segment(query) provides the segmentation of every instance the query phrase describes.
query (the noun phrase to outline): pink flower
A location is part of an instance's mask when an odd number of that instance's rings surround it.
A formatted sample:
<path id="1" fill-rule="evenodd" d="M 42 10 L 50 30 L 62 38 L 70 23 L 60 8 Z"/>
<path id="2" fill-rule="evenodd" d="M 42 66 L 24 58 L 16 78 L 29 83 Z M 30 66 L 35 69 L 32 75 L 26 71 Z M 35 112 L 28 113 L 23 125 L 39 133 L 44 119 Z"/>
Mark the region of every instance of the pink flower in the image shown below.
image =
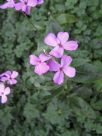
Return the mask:
<path id="1" fill-rule="evenodd" d="M 50 60 L 48 64 L 49 66 L 49 70 L 51 71 L 55 71 L 56 72 L 53 79 L 55 83 L 60 85 L 61 84 L 64 82 L 64 72 L 65 74 L 66 75 L 71 78 L 75 76 L 76 75 L 76 71 L 75 68 L 71 67 L 70 65 L 72 61 L 72 58 L 70 56 L 64 55 L 61 59 L 61 64 L 60 64 L 54 60 Z"/>
<path id="2" fill-rule="evenodd" d="M 1 99 L 1 103 L 6 103 L 7 101 L 7 95 L 10 94 L 10 88 L 9 87 L 5 87 L 3 83 L 0 83 L 0 93 Z"/>
<path id="3" fill-rule="evenodd" d="M 35 65 L 35 70 L 33 71 L 39 75 L 41 75 L 47 72 L 48 72 L 49 68 L 49 66 L 44 62 L 50 59 L 50 56 L 48 56 L 44 54 L 40 54 L 39 57 L 37 57 L 34 55 L 30 55 L 30 63 L 31 65 Z"/>
<path id="4" fill-rule="evenodd" d="M 55 47 L 54 48 L 50 53 L 50 55 L 55 56 L 57 58 L 61 58 L 63 56 L 64 50 L 65 49 L 66 50 L 73 51 L 77 49 L 78 48 L 78 44 L 77 41 L 72 41 L 74 40 L 68 41 L 69 37 L 69 34 L 66 32 L 60 32 L 56 35 L 58 36 L 54 35 L 56 34 L 50 33 L 45 37 L 44 41 L 47 45 Z"/>
<path id="5" fill-rule="evenodd" d="M 17 83 L 16 77 L 18 76 L 18 72 L 14 71 L 10 72 L 12 71 L 8 71 L 4 72 L 4 73 L 0 75 L 0 79 L 2 82 L 6 82 L 11 85 L 13 85 Z"/>
<path id="6" fill-rule="evenodd" d="M 21 1 L 15 4 L 15 8 L 16 10 L 20 10 L 26 13 L 26 14 L 30 14 L 31 7 L 34 7 L 38 5 L 43 3 L 45 1 L 41 0 L 37 1 L 39 0 L 19 0 Z"/>
<path id="7" fill-rule="evenodd" d="M 3 9 L 9 8 L 13 8 L 15 4 L 15 0 L 6 0 L 7 2 L 2 5 L 0 5 L 0 8 Z"/>

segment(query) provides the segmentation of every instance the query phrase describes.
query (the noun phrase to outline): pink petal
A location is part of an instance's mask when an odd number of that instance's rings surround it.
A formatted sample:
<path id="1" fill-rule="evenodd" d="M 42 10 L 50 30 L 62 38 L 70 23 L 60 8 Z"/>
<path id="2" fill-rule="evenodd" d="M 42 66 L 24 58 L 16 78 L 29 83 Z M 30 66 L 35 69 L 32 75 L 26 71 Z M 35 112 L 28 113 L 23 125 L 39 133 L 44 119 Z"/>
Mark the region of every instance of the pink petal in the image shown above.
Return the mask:
<path id="1" fill-rule="evenodd" d="M 68 41 L 69 35 L 67 32 L 59 32 L 57 36 L 58 39 L 60 40 L 61 44 L 66 43 Z"/>
<path id="2" fill-rule="evenodd" d="M 15 0 L 11 0 L 12 3 L 15 3 L 17 1 Z"/>
<path id="3" fill-rule="evenodd" d="M 27 0 L 19 0 L 20 2 L 24 3 L 24 1 L 27 3 Z"/>
<path id="4" fill-rule="evenodd" d="M 4 92 L 5 87 L 3 83 L 0 83 L 0 92 Z"/>
<path id="5" fill-rule="evenodd" d="M 58 71 L 60 69 L 60 65 L 57 61 L 53 60 L 49 60 L 48 64 L 49 68 L 49 71 Z"/>
<path id="6" fill-rule="evenodd" d="M 37 0 L 28 0 L 27 6 L 34 7 L 37 5 Z"/>
<path id="7" fill-rule="evenodd" d="M 15 3 L 17 1 L 15 0 L 7 0 L 8 2 Z"/>
<path id="8" fill-rule="evenodd" d="M 7 71 L 3 74 L 9 78 L 11 75 L 11 71 Z"/>
<path id="9" fill-rule="evenodd" d="M 43 53 L 39 55 L 39 57 L 42 63 L 43 62 L 48 60 L 52 57 L 51 56 L 47 56 L 47 55 Z"/>
<path id="10" fill-rule="evenodd" d="M 6 103 L 7 101 L 7 96 L 5 95 L 3 95 L 1 99 L 1 103 Z"/>
<path id="11" fill-rule="evenodd" d="M 39 5 L 44 3 L 44 0 L 38 0 L 37 3 Z"/>
<path id="12" fill-rule="evenodd" d="M 16 78 L 18 76 L 18 72 L 14 71 L 13 70 L 11 77 L 12 78 Z"/>
<path id="13" fill-rule="evenodd" d="M 7 81 L 9 79 L 6 77 L 1 77 L 0 80 L 3 82 Z"/>
<path id="14" fill-rule="evenodd" d="M 0 80 L 4 82 L 8 80 L 11 76 L 11 71 L 8 71 L 4 72 L 4 73 L 0 75 Z"/>
<path id="15" fill-rule="evenodd" d="M 61 65 L 62 67 L 70 65 L 72 61 L 72 58 L 70 56 L 64 55 L 61 59 Z"/>
<path id="16" fill-rule="evenodd" d="M 57 58 L 61 58 L 63 55 L 64 51 L 65 50 L 61 47 L 58 46 L 54 48 L 49 54 Z"/>
<path id="17" fill-rule="evenodd" d="M 0 77 L 6 79 L 4 78 L 9 79 L 11 76 L 11 71 L 7 71 L 3 73 L 0 75 Z"/>
<path id="18" fill-rule="evenodd" d="M 41 63 L 35 66 L 35 68 L 34 72 L 38 74 L 39 75 L 41 75 L 45 73 L 49 70 L 49 66 L 45 63 L 43 63 L 45 62 Z"/>
<path id="19" fill-rule="evenodd" d="M 8 87 L 6 87 L 4 93 L 4 95 L 6 95 L 10 94 L 10 88 Z"/>
<path id="20" fill-rule="evenodd" d="M 55 35 L 56 34 L 50 33 L 45 37 L 44 41 L 47 45 L 54 46 L 58 46 L 57 41 L 57 39 Z"/>
<path id="21" fill-rule="evenodd" d="M 27 5 L 26 4 L 22 4 L 22 11 L 25 12 L 26 12 Z"/>
<path id="22" fill-rule="evenodd" d="M 14 2 L 13 0 L 6 0 L 9 2 L 7 2 L 2 5 L 0 5 L 0 8 L 4 9 L 9 8 L 13 8 L 15 3 Z"/>
<path id="23" fill-rule="evenodd" d="M 10 85 L 13 85 L 17 83 L 17 80 L 15 79 L 12 79 L 8 80 L 8 81 Z"/>
<path id="24" fill-rule="evenodd" d="M 20 2 L 15 4 L 15 9 L 17 10 L 21 10 L 22 8 L 22 3 Z"/>
<path id="25" fill-rule="evenodd" d="M 41 60 L 39 58 L 34 55 L 30 55 L 29 60 L 29 61 L 31 65 L 35 65 Z"/>
<path id="26" fill-rule="evenodd" d="M 2 5 L 0 5 L 0 7 L 1 9 L 5 9 L 9 7 L 10 3 L 9 5 L 9 2 L 6 3 Z"/>
<path id="27" fill-rule="evenodd" d="M 64 73 L 61 71 L 57 71 L 59 72 L 56 72 L 53 79 L 54 81 L 54 83 L 59 84 L 59 85 L 63 83 L 64 81 Z"/>
<path id="28" fill-rule="evenodd" d="M 63 70 L 66 75 L 71 78 L 74 77 L 75 77 L 76 73 L 76 69 L 70 66 L 66 67 L 65 66 Z"/>
<path id="29" fill-rule="evenodd" d="M 76 50 L 78 47 L 78 45 L 77 41 L 70 41 L 68 42 L 67 42 L 63 45 L 64 49 L 71 51 Z"/>

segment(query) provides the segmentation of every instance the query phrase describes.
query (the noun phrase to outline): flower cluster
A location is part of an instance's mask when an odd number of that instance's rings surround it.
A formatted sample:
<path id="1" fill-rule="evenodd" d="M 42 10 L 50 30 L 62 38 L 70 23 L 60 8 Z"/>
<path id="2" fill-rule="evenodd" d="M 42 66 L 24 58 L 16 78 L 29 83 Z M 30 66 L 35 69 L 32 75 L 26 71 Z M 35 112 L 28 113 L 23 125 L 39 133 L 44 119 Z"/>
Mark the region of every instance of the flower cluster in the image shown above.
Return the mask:
<path id="1" fill-rule="evenodd" d="M 45 44 L 49 45 L 50 46 L 55 47 L 48 53 L 43 53 L 38 56 L 40 57 L 38 57 L 34 55 L 30 55 L 30 61 L 29 59 L 30 64 L 35 66 L 34 72 L 39 75 L 41 75 L 47 73 L 49 70 L 49 72 L 53 72 L 55 73 L 53 79 L 54 83 L 59 84 L 59 85 L 63 83 L 64 81 L 64 74 L 71 78 L 75 76 L 76 75 L 76 71 L 74 67 L 70 66 L 72 61 L 72 57 L 70 56 L 68 56 L 64 54 L 64 50 L 73 51 L 77 49 L 78 48 L 78 44 L 77 41 L 70 40 L 69 42 L 69 34 L 66 32 L 60 32 L 56 35 L 58 36 L 54 35 L 56 34 L 50 33 L 46 36 L 44 40 Z M 60 60 L 60 64 L 58 63 Z M 59 61 L 56 61 L 57 60 Z"/>
<path id="2" fill-rule="evenodd" d="M 17 79 L 18 73 L 19 72 L 13 71 L 7 71 L 1 74 L 0 75 L 0 99 L 1 97 L 0 101 L 1 99 L 1 103 L 6 103 L 7 101 L 7 95 L 10 94 L 10 87 L 8 86 L 13 85 L 15 85 L 17 82 L 16 77 Z"/>
<path id="3" fill-rule="evenodd" d="M 26 14 L 30 14 L 31 9 L 32 7 L 36 7 L 36 6 L 41 4 L 45 1 L 43 0 L 19 0 L 18 2 L 15 0 L 6 0 L 6 2 L 2 5 L 0 5 L 0 8 L 4 9 L 9 8 L 14 8 L 18 11 L 22 11 L 26 13 Z"/>

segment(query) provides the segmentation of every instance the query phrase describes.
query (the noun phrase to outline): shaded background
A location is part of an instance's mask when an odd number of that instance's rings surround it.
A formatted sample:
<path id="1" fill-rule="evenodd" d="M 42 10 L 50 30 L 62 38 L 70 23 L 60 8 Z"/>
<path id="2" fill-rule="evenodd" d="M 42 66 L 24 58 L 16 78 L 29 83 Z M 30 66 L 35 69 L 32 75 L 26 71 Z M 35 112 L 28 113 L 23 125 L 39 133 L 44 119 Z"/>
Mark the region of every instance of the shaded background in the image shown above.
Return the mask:
<path id="1" fill-rule="evenodd" d="M 19 73 L 18 84 L 13 87 L 11 95 L 9 95 L 9 100 L 7 104 L 1 105 L 0 103 L 0 135 L 3 136 L 102 136 L 102 0 L 45 0 L 45 3 L 42 5 L 32 9 L 31 16 L 28 17 L 21 13 L 22 12 L 17 12 L 12 9 L 6 10 L 0 10 L 0 71 L 1 73 L 7 70 L 17 70 Z M 52 81 L 52 75 L 48 74 L 40 77 L 33 73 L 33 68 L 29 64 L 29 55 L 33 53 L 38 54 L 44 49 L 50 48 L 44 44 L 43 40 L 45 36 L 48 32 L 52 32 L 56 33 L 60 31 L 66 31 L 70 33 L 70 38 L 78 40 L 79 44 L 79 49 L 74 52 L 67 52 L 65 53 L 74 57 L 73 65 L 77 70 L 77 76 L 72 79 L 65 80 L 65 83 L 61 86 L 55 85 Z"/>

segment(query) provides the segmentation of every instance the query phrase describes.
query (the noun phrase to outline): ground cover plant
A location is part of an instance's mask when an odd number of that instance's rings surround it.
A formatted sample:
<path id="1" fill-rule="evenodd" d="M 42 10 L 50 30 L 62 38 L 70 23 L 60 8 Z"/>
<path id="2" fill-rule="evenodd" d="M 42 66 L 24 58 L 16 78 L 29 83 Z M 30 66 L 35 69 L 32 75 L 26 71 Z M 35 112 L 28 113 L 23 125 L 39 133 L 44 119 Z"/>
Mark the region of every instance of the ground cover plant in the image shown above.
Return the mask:
<path id="1" fill-rule="evenodd" d="M 31 6 L 30 10 L 26 10 L 22 7 L 14 9 L 0 9 L 0 76 L 0 80 L 5 83 L 6 88 L 4 88 L 3 84 L 0 84 L 0 88 L 2 88 L 2 92 L 0 89 L 0 132 L 1 136 L 102 136 L 102 12 L 102 1 L 100 0 L 44 0 L 44 2 Z M 38 75 L 34 71 L 34 67 L 30 65 L 30 59 L 32 54 L 38 57 L 42 53 L 46 54 L 55 48 L 48 45 L 47 46 L 48 42 L 46 42 L 45 37 L 50 33 L 57 35 L 60 32 L 67 32 L 69 35 L 69 40 L 73 41 L 77 41 L 78 46 L 77 50 L 72 51 L 64 49 L 64 55 L 69 56 L 74 60 L 71 63 L 71 67 L 75 68 L 76 72 L 75 76 L 72 78 L 65 76 L 63 83 L 61 78 L 60 82 L 55 80 L 55 84 L 52 79 L 55 73 L 59 71 L 59 68 L 54 72 L 48 72 L 43 75 L 37 71 Z M 57 57 L 57 60 L 60 65 L 60 60 L 59 55 L 54 52 L 55 57 Z M 0 5 L 6 2 L 1 0 Z M 4 77 L 6 74 L 6 80 Z"/>

